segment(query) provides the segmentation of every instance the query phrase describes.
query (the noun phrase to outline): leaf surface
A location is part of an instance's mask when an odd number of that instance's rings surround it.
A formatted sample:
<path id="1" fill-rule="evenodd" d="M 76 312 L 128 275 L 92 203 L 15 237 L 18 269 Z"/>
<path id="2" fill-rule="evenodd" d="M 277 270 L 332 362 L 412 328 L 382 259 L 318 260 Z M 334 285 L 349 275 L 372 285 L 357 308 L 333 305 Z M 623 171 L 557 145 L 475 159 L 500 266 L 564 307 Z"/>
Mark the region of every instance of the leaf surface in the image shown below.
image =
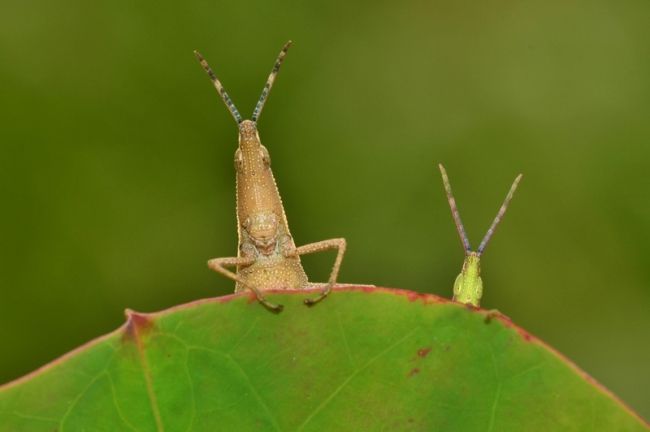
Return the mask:
<path id="1" fill-rule="evenodd" d="M 128 311 L 125 325 L 25 377 L 0 387 L 0 430 L 5 431 L 326 431 L 412 431 L 446 430 L 451 431 L 648 431 L 647 424 L 596 382 L 537 339 L 500 316 L 486 323 L 484 311 L 471 309 L 435 296 L 397 290 L 361 286 L 337 288 L 331 297 L 311 309 L 302 304 L 305 292 L 284 292 L 271 295 L 273 301 L 285 303 L 285 311 L 277 315 L 267 311 L 245 294 L 198 301 L 149 315 Z"/>

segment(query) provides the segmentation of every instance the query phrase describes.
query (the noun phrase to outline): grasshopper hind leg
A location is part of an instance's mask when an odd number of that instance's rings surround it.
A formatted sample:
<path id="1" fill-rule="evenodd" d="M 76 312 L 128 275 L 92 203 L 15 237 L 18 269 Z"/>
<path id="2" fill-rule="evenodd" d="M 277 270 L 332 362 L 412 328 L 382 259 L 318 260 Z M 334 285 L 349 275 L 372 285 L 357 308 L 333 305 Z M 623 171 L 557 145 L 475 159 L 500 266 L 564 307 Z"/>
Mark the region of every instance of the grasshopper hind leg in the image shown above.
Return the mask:
<path id="1" fill-rule="evenodd" d="M 260 303 L 269 310 L 275 313 L 280 313 L 283 309 L 283 305 L 270 302 L 257 288 L 247 282 L 235 273 L 227 269 L 226 266 L 250 265 L 253 261 L 250 258 L 232 257 L 230 258 L 216 258 L 208 261 L 208 267 L 213 270 L 236 282 L 242 286 L 252 291 Z"/>
<path id="2" fill-rule="evenodd" d="M 318 303 L 328 296 L 337 281 L 338 275 L 343 257 L 346 249 L 346 240 L 343 238 L 336 238 L 308 244 L 296 248 L 287 255 L 292 256 L 296 256 L 314 253 L 333 249 L 337 249 L 337 255 L 330 274 L 329 280 L 318 296 L 304 300 L 305 305 L 312 306 Z"/>

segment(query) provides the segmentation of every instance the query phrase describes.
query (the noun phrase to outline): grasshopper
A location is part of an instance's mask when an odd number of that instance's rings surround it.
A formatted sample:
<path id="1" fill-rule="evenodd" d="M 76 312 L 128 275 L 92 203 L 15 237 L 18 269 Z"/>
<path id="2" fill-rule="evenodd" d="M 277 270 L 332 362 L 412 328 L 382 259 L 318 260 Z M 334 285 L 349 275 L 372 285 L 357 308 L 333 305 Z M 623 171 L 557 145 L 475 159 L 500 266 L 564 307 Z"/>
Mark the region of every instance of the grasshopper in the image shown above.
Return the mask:
<path id="1" fill-rule="evenodd" d="M 291 42 L 290 40 L 283 47 L 266 82 L 250 120 L 243 119 L 221 83 L 201 54 L 196 51 L 194 53 L 238 125 L 239 131 L 239 142 L 234 158 L 236 173 L 236 198 L 238 234 L 238 257 L 215 258 L 208 261 L 209 268 L 235 281 L 235 293 L 248 289 L 253 292 L 260 303 L 272 311 L 280 312 L 284 306 L 268 301 L 262 292 L 273 289 L 303 289 L 311 286 L 300 261 L 300 255 L 335 249 L 337 253 L 328 282 L 316 297 L 304 300 L 305 305 L 314 305 L 326 297 L 335 284 L 346 247 L 346 241 L 342 238 L 325 240 L 297 247 L 290 233 L 286 216 L 271 168 L 269 152 L 261 143 L 257 128 L 257 122 Z M 236 267 L 236 272 L 230 271 L 226 267 Z"/>
<path id="2" fill-rule="evenodd" d="M 497 226 L 503 217 L 518 185 L 523 175 L 519 174 L 515 179 L 507 195 L 496 216 L 476 251 L 472 251 L 453 196 L 449 180 L 445 169 L 442 164 L 438 164 L 441 173 L 445 190 L 452 215 L 454 221 L 465 252 L 465 257 L 462 270 L 455 280 L 453 290 L 453 300 L 478 307 L 479 306 L 483 290 L 483 284 L 480 275 L 480 258 L 485 249 Z"/>

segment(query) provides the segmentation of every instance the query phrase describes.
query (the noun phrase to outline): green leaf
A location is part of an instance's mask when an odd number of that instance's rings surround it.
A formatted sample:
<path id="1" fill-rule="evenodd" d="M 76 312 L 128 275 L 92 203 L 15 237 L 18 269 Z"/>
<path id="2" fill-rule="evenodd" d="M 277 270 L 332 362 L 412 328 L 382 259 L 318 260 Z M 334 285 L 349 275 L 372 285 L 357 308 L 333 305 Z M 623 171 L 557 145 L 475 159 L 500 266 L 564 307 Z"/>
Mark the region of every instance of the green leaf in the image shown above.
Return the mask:
<path id="1" fill-rule="evenodd" d="M 0 430 L 5 431 L 313 431 L 434 430 L 457 431 L 648 431 L 648 426 L 610 393 L 560 355 L 501 316 L 486 322 L 485 311 L 468 308 L 431 295 L 370 287 L 341 287 L 321 304 L 311 308 L 303 306 L 304 292 L 281 292 L 270 297 L 286 305 L 283 314 L 270 313 L 245 294 L 202 300 L 154 314 L 127 313 L 127 324 L 27 376 L 0 388 Z"/>

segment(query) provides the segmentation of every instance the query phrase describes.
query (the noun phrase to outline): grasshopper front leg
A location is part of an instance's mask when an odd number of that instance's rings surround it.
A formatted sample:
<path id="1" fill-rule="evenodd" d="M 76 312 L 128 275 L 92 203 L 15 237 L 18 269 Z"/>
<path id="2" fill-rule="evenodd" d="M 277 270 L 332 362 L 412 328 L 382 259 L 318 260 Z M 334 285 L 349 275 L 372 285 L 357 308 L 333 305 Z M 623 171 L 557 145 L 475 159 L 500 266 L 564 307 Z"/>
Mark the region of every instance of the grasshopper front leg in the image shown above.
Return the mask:
<path id="1" fill-rule="evenodd" d="M 329 279 L 326 286 L 317 297 L 304 300 L 304 303 L 309 306 L 314 305 L 322 300 L 330 293 L 332 288 L 336 283 L 340 267 L 346 248 L 346 240 L 343 238 L 336 238 L 312 243 L 298 247 L 288 252 L 285 256 L 296 256 L 314 253 L 332 249 L 337 249 L 337 255 L 331 271 Z"/>
<path id="2" fill-rule="evenodd" d="M 283 305 L 275 304 L 267 300 L 261 292 L 255 287 L 247 282 L 235 273 L 227 269 L 225 266 L 246 266 L 254 263 L 254 259 L 247 257 L 228 257 L 224 258 L 215 258 L 208 261 L 208 267 L 213 270 L 241 284 L 252 291 L 255 295 L 258 301 L 267 308 L 272 311 L 278 313 L 283 310 Z"/>

